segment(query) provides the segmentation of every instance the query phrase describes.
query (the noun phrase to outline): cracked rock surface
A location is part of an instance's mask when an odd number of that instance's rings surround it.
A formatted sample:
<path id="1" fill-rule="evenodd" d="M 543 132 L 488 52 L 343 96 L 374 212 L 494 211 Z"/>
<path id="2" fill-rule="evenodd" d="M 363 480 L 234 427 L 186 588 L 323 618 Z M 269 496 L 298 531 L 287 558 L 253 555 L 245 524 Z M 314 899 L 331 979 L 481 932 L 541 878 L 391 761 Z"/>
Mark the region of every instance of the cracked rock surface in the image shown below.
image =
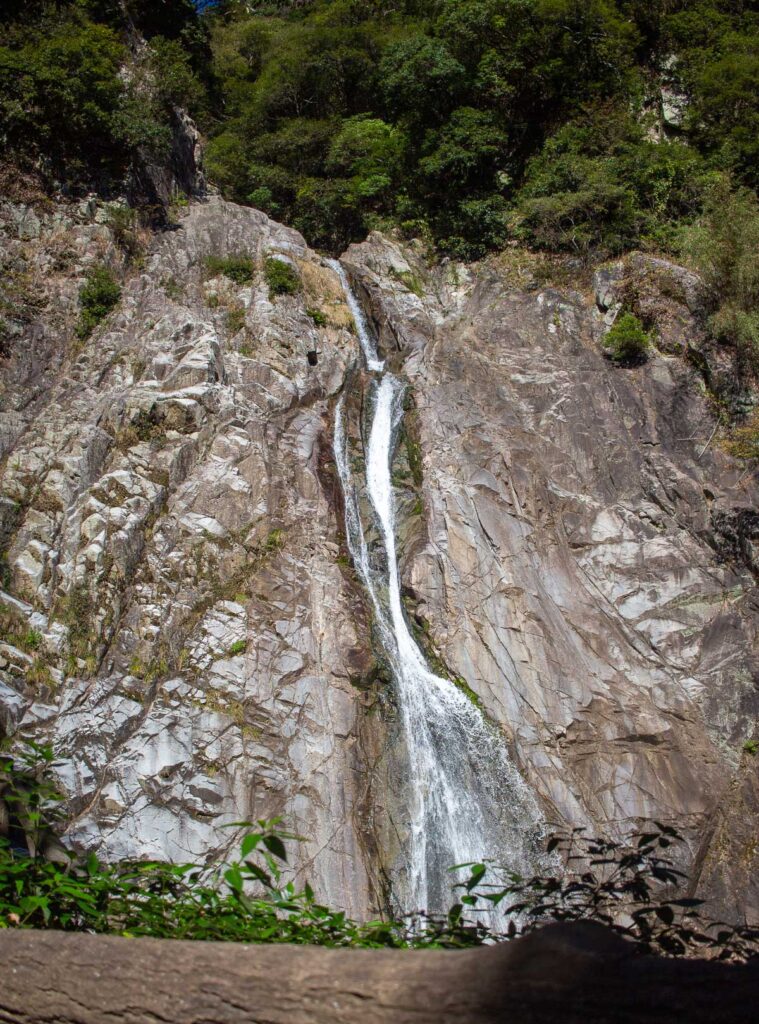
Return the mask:
<path id="1" fill-rule="evenodd" d="M 673 824 L 687 836 L 693 860 L 687 866 L 700 892 L 718 897 L 717 913 L 754 921 L 759 918 L 759 780 L 757 760 L 741 752 L 743 742 L 754 734 L 759 710 L 759 603 L 755 574 L 756 531 L 742 548 L 724 542 L 721 522 L 750 520 L 759 502 L 757 475 L 708 442 L 714 426 L 700 379 L 680 354 L 687 339 L 698 345 L 698 278 L 681 268 L 639 255 L 596 276 L 594 295 L 515 282 L 497 258 L 473 269 L 447 264 L 430 272 L 414 251 L 375 234 L 345 256 L 378 328 L 385 352 L 411 382 L 423 472 L 424 525 L 405 546 L 404 584 L 448 670 L 465 680 L 503 729 L 524 772 L 555 822 L 622 837 L 651 819 Z M 645 366 L 623 370 L 605 359 L 598 341 L 633 284 L 641 302 L 657 301 L 658 349 Z"/>
<path id="2" fill-rule="evenodd" d="M 120 304 L 83 345 L 71 336 L 77 295 L 96 235 L 101 259 L 115 252 L 109 230 L 85 211 L 28 225 L 30 211 L 6 211 L 4 249 L 27 275 L 47 279 L 47 300 L 15 337 L 5 379 L 1 433 L 6 448 L 2 478 L 6 612 L 20 638 L 31 627 L 40 635 L 33 651 L 11 643 L 0 648 L 0 696 L 4 729 L 51 742 L 61 760 L 59 775 L 69 799 L 68 843 L 108 858 L 141 857 L 199 860 L 228 853 L 240 833 L 224 824 L 281 815 L 292 831 L 305 837 L 298 860 L 322 896 L 360 916 L 368 912 L 368 884 L 358 835 L 357 806 L 364 788 L 356 748 L 361 706 L 350 680 L 367 631 L 337 559 L 339 508 L 319 480 L 324 431 L 329 429 L 329 403 L 358 352 L 338 279 L 296 232 L 273 223 L 260 213 L 215 200 L 192 206 L 180 223 L 154 240 L 140 267 L 127 272 Z M 265 257 L 285 258 L 297 268 L 303 287 L 297 295 L 270 297 L 262 270 Z M 241 254 L 253 259 L 252 281 L 241 284 L 207 270 L 205 260 Z M 57 273 L 50 253 L 55 243 L 71 252 L 70 262 Z M 44 340 L 47 350 L 33 360 L 26 344 L 31 334 Z M 305 309 L 321 312 L 319 328 Z M 316 367 L 306 357 L 318 351 Z"/>
<path id="3" fill-rule="evenodd" d="M 381 907 L 391 840 L 385 835 L 383 774 L 393 736 L 387 678 L 372 653 L 366 603 L 345 559 L 340 496 L 330 452 L 333 402 L 360 354 L 338 278 L 296 233 L 259 213 L 214 199 L 190 206 L 177 225 L 155 237 L 139 263 L 125 266 L 103 208 L 94 200 L 46 211 L 0 206 L 0 245 L 6 294 L 0 389 L 0 731 L 52 743 L 68 803 L 67 843 L 103 856 L 209 860 L 225 856 L 238 841 L 229 823 L 278 815 L 303 838 L 294 866 L 324 900 L 366 918 Z M 593 286 L 581 292 L 516 275 L 497 257 L 472 268 L 447 263 L 430 270 L 415 249 L 373 234 L 344 258 L 392 366 L 411 383 L 404 438 L 395 467 L 404 594 L 412 624 L 435 662 L 472 691 L 503 736 L 550 822 L 619 838 L 654 818 L 685 833 L 694 891 L 717 898 L 715 916 L 755 922 L 759 916 L 759 760 L 741 752 L 757 728 L 759 666 L 757 479 L 719 447 L 702 382 L 684 354 L 701 350 L 699 279 L 681 268 L 639 254 L 597 273 Z M 605 360 L 599 340 L 630 295 L 658 326 L 657 350 L 644 366 L 623 370 Z M 105 260 L 124 278 L 121 303 L 85 342 L 76 341 L 77 293 L 88 267 Z M 270 297 L 264 271 L 266 257 L 282 258 L 298 270 L 298 294 Z M 206 262 L 244 254 L 252 260 L 251 280 L 236 283 Z"/>

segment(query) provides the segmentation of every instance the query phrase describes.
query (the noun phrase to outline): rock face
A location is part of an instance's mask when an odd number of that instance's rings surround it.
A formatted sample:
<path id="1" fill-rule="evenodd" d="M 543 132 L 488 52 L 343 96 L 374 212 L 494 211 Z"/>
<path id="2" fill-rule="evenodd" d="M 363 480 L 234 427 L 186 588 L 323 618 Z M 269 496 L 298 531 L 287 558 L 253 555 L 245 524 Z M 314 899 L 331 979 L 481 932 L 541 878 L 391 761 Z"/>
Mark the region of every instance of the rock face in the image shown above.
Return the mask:
<path id="1" fill-rule="evenodd" d="M 392 704 L 372 653 L 366 603 L 345 559 L 341 503 L 330 452 L 333 399 L 343 386 L 355 390 L 358 347 L 337 277 L 298 235 L 258 213 L 211 198 L 153 241 L 140 266 L 123 267 L 111 228 L 97 203 L 45 213 L 8 205 L 2 209 L 2 256 L 25 300 L 7 320 L 2 383 L 0 532 L 4 641 L 0 646 L 0 727 L 54 744 L 68 801 L 67 842 L 107 857 L 223 857 L 238 836 L 227 823 L 278 815 L 304 839 L 297 862 L 322 897 L 362 918 L 380 908 L 389 842 L 382 818 L 382 781 Z M 740 750 L 754 732 L 758 706 L 757 479 L 718 447 L 701 379 L 684 356 L 700 348 L 698 279 L 669 264 L 639 256 L 597 274 L 595 294 L 541 286 L 503 261 L 427 269 L 415 250 L 374 235 L 345 258 L 376 325 L 384 352 L 412 386 L 398 476 L 403 581 L 409 612 L 433 655 L 478 696 L 551 821 L 620 837 L 651 818 L 677 825 L 688 838 L 696 887 L 719 898 L 719 910 L 737 921 L 759 917 L 757 760 Z M 660 324 L 659 349 L 646 366 L 620 370 L 604 360 L 599 341 L 623 301 Z M 103 260 L 123 269 L 122 302 L 87 341 L 73 338 L 78 290 L 88 263 Z M 270 297 L 263 266 L 271 255 L 295 266 L 303 287 L 295 296 Z M 218 259 L 242 254 L 252 259 L 252 280 L 238 284 L 219 272 Z"/>
<path id="2" fill-rule="evenodd" d="M 56 324 L 59 350 L 23 371 L 27 333 L 15 340 L 3 412 L 6 452 L 3 475 L 6 581 L 16 599 L 3 599 L 21 638 L 30 626 L 40 637 L 30 652 L 8 644 L 2 648 L 4 727 L 50 740 L 63 761 L 59 775 L 71 800 L 67 841 L 110 858 L 139 855 L 184 860 L 223 854 L 237 838 L 224 823 L 282 815 L 292 830 L 308 838 L 301 855 L 322 894 L 356 914 L 367 913 L 368 887 L 357 833 L 363 766 L 356 753 L 362 697 L 349 681 L 367 655 L 362 608 L 338 564 L 338 517 L 332 494 L 319 483 L 322 436 L 329 423 L 329 402 L 358 351 L 338 280 L 295 232 L 275 224 L 262 214 L 213 200 L 193 207 L 177 229 L 164 233 L 125 283 L 121 305 L 79 350 L 62 316 Z M 261 267 L 271 255 L 292 262 L 303 280 L 299 296 L 270 298 Z M 85 251 L 95 226 L 42 224 L 25 254 L 34 267 L 56 229 Z M 244 286 L 205 270 L 204 259 L 240 254 L 253 258 L 253 280 Z M 112 243 L 107 227 L 96 226 L 106 254 Z M 74 304 L 79 281 L 65 283 Z M 319 329 L 305 307 L 321 312 Z M 317 366 L 309 365 L 308 351 L 318 351 Z"/>
<path id="3" fill-rule="evenodd" d="M 687 343 L 697 344 L 698 278 L 669 264 L 639 256 L 596 277 L 596 296 L 532 285 L 518 288 L 498 260 L 471 271 L 450 264 L 430 273 L 414 255 L 375 235 L 348 252 L 346 262 L 360 284 L 389 356 L 411 380 L 423 473 L 424 523 L 407 541 L 404 576 L 416 610 L 445 664 L 475 691 L 489 714 L 503 727 L 521 767 L 554 821 L 613 835 L 626 835 L 648 819 L 670 822 L 687 834 L 705 892 L 719 891 L 722 913 L 757 920 L 757 763 L 740 748 L 754 732 L 759 708 L 759 607 L 751 553 L 725 543 L 721 523 L 754 516 L 759 493 L 753 473 L 709 443 L 714 426 L 697 373 L 681 357 Z M 597 340 L 631 291 L 640 303 L 658 301 L 659 352 L 641 369 L 614 368 L 604 357 Z"/>

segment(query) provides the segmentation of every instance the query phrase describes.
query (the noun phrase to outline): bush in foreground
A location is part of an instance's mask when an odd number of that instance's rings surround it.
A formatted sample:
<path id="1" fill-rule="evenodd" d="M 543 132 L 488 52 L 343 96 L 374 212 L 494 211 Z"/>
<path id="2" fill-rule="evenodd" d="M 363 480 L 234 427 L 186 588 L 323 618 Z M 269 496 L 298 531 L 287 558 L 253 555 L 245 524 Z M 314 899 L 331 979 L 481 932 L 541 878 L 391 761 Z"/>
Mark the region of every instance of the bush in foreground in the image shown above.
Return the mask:
<path id="1" fill-rule="evenodd" d="M 685 878 L 668 856 L 668 849 L 681 839 L 674 829 L 657 824 L 628 845 L 582 837 L 582 829 L 549 842 L 548 851 L 556 856 L 557 874 L 526 879 L 500 871 L 486 863 L 459 865 L 454 870 L 468 869 L 469 879 L 455 887 L 462 893 L 445 916 L 409 915 L 361 924 L 318 902 L 310 886 L 284 882 L 282 872 L 287 860 L 285 841 L 298 838 L 278 830 L 278 820 L 234 824 L 251 829 L 242 841 L 238 858 L 220 867 L 133 862 L 104 866 L 92 855 L 82 862 L 66 852 L 53 836 L 60 798 L 47 776 L 54 760 L 51 750 L 31 744 L 19 757 L 0 757 L 0 927 L 45 928 L 129 936 L 374 948 L 467 947 L 511 939 L 549 921 L 599 921 L 633 941 L 641 952 L 742 960 L 759 955 L 759 931 L 705 923 L 700 916 L 701 901 L 676 895 Z M 509 924 L 506 933 L 492 933 L 478 918 L 494 907 L 504 907 Z"/>

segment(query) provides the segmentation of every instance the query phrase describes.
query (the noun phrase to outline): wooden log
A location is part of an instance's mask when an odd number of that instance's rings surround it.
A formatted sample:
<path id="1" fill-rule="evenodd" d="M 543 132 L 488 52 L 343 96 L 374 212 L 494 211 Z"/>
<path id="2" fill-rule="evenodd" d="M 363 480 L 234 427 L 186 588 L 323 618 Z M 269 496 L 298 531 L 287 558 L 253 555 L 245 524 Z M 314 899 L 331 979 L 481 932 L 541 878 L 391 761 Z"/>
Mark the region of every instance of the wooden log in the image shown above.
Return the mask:
<path id="1" fill-rule="evenodd" d="M 283 945 L 255 946 L 7 930 L 0 933 L 0 1023 L 9 1024 L 238 1024 L 492 1024 L 576 1024 L 646 1022 L 673 1024 L 741 1024 L 756 1021 L 759 992 L 759 964 L 737 966 L 636 956 L 630 946 L 598 925 L 555 925 L 504 946 L 464 951 L 334 950 Z"/>

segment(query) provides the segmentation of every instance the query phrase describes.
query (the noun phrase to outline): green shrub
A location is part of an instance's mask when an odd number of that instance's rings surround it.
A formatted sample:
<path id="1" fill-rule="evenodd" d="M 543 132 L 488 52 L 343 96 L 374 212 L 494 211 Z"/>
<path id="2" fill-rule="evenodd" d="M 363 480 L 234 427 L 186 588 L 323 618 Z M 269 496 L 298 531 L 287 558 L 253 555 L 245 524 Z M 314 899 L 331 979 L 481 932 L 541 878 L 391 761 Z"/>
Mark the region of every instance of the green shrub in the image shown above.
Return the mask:
<path id="1" fill-rule="evenodd" d="M 317 327 L 321 328 L 326 326 L 328 321 L 326 315 L 321 310 L 314 308 L 306 308 L 306 313 Z"/>
<path id="2" fill-rule="evenodd" d="M 266 281 L 268 285 L 270 298 L 282 295 L 289 295 L 297 293 L 301 287 L 301 279 L 293 266 L 281 259 L 274 257 L 268 257 L 265 262 L 264 272 Z"/>
<path id="3" fill-rule="evenodd" d="M 238 640 L 233 643 L 230 648 L 228 653 L 230 657 L 234 657 L 246 652 L 247 648 L 247 642 L 244 640 Z"/>
<path id="4" fill-rule="evenodd" d="M 255 268 L 254 260 L 250 257 L 242 254 L 236 254 L 226 257 L 210 256 L 206 257 L 204 262 L 206 270 L 211 276 L 223 275 L 239 285 L 244 285 L 249 283 L 253 280 Z"/>
<path id="5" fill-rule="evenodd" d="M 88 272 L 85 282 L 79 292 L 80 314 L 76 330 L 77 336 L 82 340 L 86 339 L 118 303 L 121 297 L 121 288 L 111 270 L 106 265 L 99 265 Z"/>
<path id="6" fill-rule="evenodd" d="M 647 359 L 651 343 L 649 337 L 638 318 L 631 313 L 623 313 L 618 316 L 613 325 L 603 340 L 606 355 L 614 362 L 620 365 L 629 366 L 639 365 Z"/>
<path id="7" fill-rule="evenodd" d="M 733 427 L 727 439 L 722 442 L 722 447 L 733 457 L 746 460 L 759 460 L 759 410 L 755 410 L 746 422 Z"/>
<path id="8" fill-rule="evenodd" d="M 759 752 L 759 741 L 755 740 L 748 740 L 744 742 L 742 749 L 743 751 L 751 756 L 756 756 Z"/>
<path id="9" fill-rule="evenodd" d="M 23 637 L 22 643 L 24 648 L 31 651 L 36 651 L 40 648 L 42 641 L 42 634 L 37 630 L 33 629 L 29 629 Z"/>
<path id="10" fill-rule="evenodd" d="M 603 924 L 634 944 L 638 952 L 650 955 L 700 957 L 724 960 L 744 960 L 759 957 L 759 928 L 736 928 L 710 922 L 701 915 L 706 901 L 678 894 L 678 890 L 688 892 L 687 877 L 676 865 L 671 849 L 683 839 L 673 827 L 651 822 L 647 831 L 631 836 L 627 843 L 583 836 L 583 828 L 575 829 L 570 836 L 555 836 L 547 843 L 547 852 L 559 851 L 558 861 L 563 867 L 556 875 L 528 878 L 512 877 L 505 886 L 500 882 L 486 883 L 489 867 L 484 864 L 472 864 L 470 879 L 458 887 L 463 891 L 461 902 L 466 908 L 499 905 L 510 918 L 509 937 L 527 933 L 551 921 L 593 921 Z"/>
<path id="11" fill-rule="evenodd" d="M 279 551 L 284 547 L 285 541 L 285 531 L 278 528 L 276 528 L 271 530 L 266 539 L 264 549 L 267 553 L 271 553 Z"/>
<path id="12" fill-rule="evenodd" d="M 113 234 L 116 243 L 128 259 L 134 259 L 140 252 L 140 245 L 137 233 L 137 218 L 134 210 L 128 207 L 120 206 L 115 206 L 108 209 L 107 224 Z"/>

